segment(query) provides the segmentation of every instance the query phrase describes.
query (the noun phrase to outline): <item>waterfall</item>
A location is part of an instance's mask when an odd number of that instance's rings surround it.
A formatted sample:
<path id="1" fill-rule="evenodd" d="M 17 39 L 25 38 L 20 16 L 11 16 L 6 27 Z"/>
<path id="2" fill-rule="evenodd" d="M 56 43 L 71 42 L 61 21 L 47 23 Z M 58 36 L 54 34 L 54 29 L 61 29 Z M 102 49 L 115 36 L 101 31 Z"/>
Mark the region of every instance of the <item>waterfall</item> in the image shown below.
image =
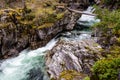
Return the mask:
<path id="1" fill-rule="evenodd" d="M 27 50 L 22 51 L 18 57 L 5 60 L 1 65 L 0 70 L 0 80 L 43 80 L 43 79 L 39 79 L 42 78 L 46 78 L 42 76 L 40 77 L 39 77 L 36 78 L 34 77 L 38 75 L 33 76 L 34 78 L 35 79 L 27 79 L 30 77 L 29 73 L 32 69 L 37 70 L 37 73 L 41 73 L 37 76 L 43 75 L 42 71 L 43 73 L 44 71 L 44 59 L 45 51 L 52 49 L 52 47 L 56 44 L 57 40 L 53 39 L 44 47 L 40 48 L 36 50 L 30 51 L 26 49 Z M 47 79 L 44 79 L 45 80 Z"/>

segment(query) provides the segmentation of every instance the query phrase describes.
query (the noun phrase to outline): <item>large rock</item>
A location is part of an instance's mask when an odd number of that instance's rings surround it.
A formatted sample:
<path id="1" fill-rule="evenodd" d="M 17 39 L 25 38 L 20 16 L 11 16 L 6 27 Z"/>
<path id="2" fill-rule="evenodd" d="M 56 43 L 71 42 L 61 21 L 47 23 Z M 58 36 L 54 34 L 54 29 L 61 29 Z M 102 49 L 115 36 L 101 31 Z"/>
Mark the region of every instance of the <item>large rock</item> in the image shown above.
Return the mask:
<path id="1" fill-rule="evenodd" d="M 73 29 L 77 19 L 82 15 L 80 14 L 76 14 L 71 12 L 67 12 L 65 16 L 61 19 L 55 22 L 53 26 L 46 27 L 39 29 L 35 29 L 30 26 L 34 25 L 41 26 L 37 24 L 39 24 L 40 20 L 36 21 L 37 22 L 33 24 L 29 22 L 33 21 L 35 21 L 31 19 L 31 18 L 35 16 L 32 15 L 26 18 L 29 19 L 30 17 L 30 20 L 31 21 L 26 21 L 20 22 L 19 20 L 22 15 L 23 20 L 25 18 L 23 17 L 31 14 L 25 14 L 28 13 L 32 10 L 27 10 L 25 7 L 25 11 L 21 10 L 21 9 L 16 11 L 12 9 L 6 9 L 0 10 L 0 58 L 6 58 L 14 56 L 17 56 L 20 51 L 29 47 L 32 49 L 35 49 L 39 47 L 43 46 L 60 32 L 66 30 L 71 30 Z M 67 6 L 72 8 L 75 9 L 80 9 L 87 5 L 83 4 L 83 7 L 79 7 L 79 4 L 80 6 L 82 2 L 89 4 L 89 0 L 86 1 L 82 0 L 67 0 L 69 1 L 64 0 L 60 0 L 60 2 L 64 2 Z M 10 0 L 11 4 L 14 4 L 15 1 L 13 2 Z M 21 13 L 19 13 L 19 11 L 24 11 Z M 3 2 L 2 1 L 4 7 L 4 0 Z M 21 3 L 21 0 L 20 1 Z"/>
<path id="2" fill-rule="evenodd" d="M 51 51 L 50 50 L 46 56 L 46 65 L 47 71 L 50 75 L 50 78 L 59 79 L 59 76 L 60 78 L 62 72 L 68 70 L 66 71 L 72 70 L 77 71 L 77 72 L 90 75 L 91 73 L 91 68 L 95 62 L 96 61 L 101 58 L 100 52 L 98 52 L 102 49 L 101 48 L 93 39 L 86 39 L 82 40 L 71 40 L 73 41 L 67 40 L 60 40 L 54 48 Z M 78 79 L 76 80 L 80 80 L 82 79 Z"/>
<path id="3" fill-rule="evenodd" d="M 0 28 L 0 58 L 6 58 L 10 57 L 17 56 L 19 52 L 29 47 L 31 49 L 35 49 L 46 45 L 46 43 L 47 43 L 60 32 L 66 30 L 72 30 L 74 26 L 76 21 L 80 15 L 79 16 L 77 15 L 70 15 L 72 14 L 68 12 L 64 17 L 65 18 L 63 18 L 59 20 L 51 26 L 38 29 L 36 28 L 32 28 L 31 24 L 24 24 L 20 22 L 18 18 L 21 16 L 18 12 L 13 10 L 14 9 L 4 9 L 6 10 L 1 10 L 0 17 L 0 23 L 1 21 Z"/>

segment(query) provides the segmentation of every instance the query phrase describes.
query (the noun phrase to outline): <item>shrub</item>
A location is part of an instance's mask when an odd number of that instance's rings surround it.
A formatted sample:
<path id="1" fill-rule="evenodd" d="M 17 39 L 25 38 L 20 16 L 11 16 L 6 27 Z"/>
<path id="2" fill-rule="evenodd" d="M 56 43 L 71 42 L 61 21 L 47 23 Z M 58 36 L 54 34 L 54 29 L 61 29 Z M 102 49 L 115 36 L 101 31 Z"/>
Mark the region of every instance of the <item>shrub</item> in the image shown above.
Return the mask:
<path id="1" fill-rule="evenodd" d="M 102 35 L 98 36 L 103 40 L 99 43 L 104 42 L 106 42 L 101 44 L 102 45 L 103 45 L 107 43 L 108 44 L 104 51 L 103 56 L 104 54 L 106 58 L 98 61 L 94 64 L 93 68 L 94 78 L 97 78 L 93 80 L 117 80 L 119 72 L 120 72 L 120 43 L 119 45 L 120 41 L 120 17 L 119 13 L 120 15 L 120 10 L 116 10 L 110 11 L 107 9 L 96 8 L 96 14 L 98 14 L 98 18 L 102 19 L 101 20 L 101 22 L 94 25 L 94 27 L 98 29 L 99 30 L 98 35 L 99 33 Z M 106 4 L 112 4 L 110 3 L 114 0 L 102 0 L 105 1 Z M 113 37 L 115 37 L 114 39 L 113 41 Z"/>
<path id="2" fill-rule="evenodd" d="M 98 13 L 98 18 L 102 19 L 101 20 L 100 24 L 99 22 L 97 26 L 96 24 L 95 27 L 99 27 L 99 26 L 103 28 L 109 28 L 119 30 L 120 28 L 120 17 L 119 13 L 120 15 L 120 10 L 110 11 L 106 9 L 97 8 L 96 13 L 97 15 Z"/>
<path id="3" fill-rule="evenodd" d="M 86 77 L 86 75 L 78 72 L 74 70 L 66 70 L 62 72 L 61 72 L 60 76 L 58 80 L 75 80 L 76 77 L 78 80 L 79 77 L 84 78 Z"/>
<path id="4" fill-rule="evenodd" d="M 105 59 L 97 61 L 93 67 L 93 72 L 95 75 L 93 76 L 98 77 L 99 80 L 117 80 L 120 67 L 120 58 L 114 58 L 112 59 Z"/>

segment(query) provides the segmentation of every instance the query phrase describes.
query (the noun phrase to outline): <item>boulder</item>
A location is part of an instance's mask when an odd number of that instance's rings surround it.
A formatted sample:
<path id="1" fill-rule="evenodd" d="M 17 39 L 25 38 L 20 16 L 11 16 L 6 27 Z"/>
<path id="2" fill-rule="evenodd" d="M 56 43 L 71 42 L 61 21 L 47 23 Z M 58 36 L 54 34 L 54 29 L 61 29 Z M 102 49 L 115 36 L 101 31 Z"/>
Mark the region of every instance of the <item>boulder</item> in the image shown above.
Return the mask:
<path id="1" fill-rule="evenodd" d="M 50 76 L 50 78 L 54 78 L 55 80 L 59 79 L 62 72 L 68 70 L 66 71 L 73 70 L 79 72 L 79 73 L 91 75 L 91 68 L 95 62 L 96 61 L 100 59 L 101 58 L 101 54 L 100 53 L 101 47 L 92 39 L 76 40 L 66 40 L 60 39 L 60 41 L 58 41 L 57 45 L 50 51 L 48 51 L 48 54 L 46 56 L 46 65 L 47 71 Z"/>

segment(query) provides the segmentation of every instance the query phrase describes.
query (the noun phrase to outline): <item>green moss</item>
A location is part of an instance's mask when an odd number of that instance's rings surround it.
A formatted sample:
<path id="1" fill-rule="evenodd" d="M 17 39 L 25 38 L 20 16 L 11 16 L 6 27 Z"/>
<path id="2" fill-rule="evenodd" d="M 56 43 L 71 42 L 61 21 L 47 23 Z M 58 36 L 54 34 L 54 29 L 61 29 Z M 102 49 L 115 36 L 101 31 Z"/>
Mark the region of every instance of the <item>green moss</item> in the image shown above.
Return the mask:
<path id="1" fill-rule="evenodd" d="M 35 18 L 35 14 L 33 13 L 29 13 L 31 14 L 26 14 L 25 16 L 20 19 L 22 20 L 26 20 L 31 21 Z"/>
<path id="2" fill-rule="evenodd" d="M 64 12 L 62 13 L 57 12 L 57 10 L 55 10 L 55 6 L 61 3 L 58 3 L 58 0 L 39 0 L 41 1 L 29 0 L 31 1 L 26 1 L 26 6 L 28 6 L 23 9 L 18 8 L 14 9 L 8 9 L 9 11 L 9 13 L 4 12 L 4 10 L 1 10 L 0 12 L 0 16 L 4 14 L 7 14 L 9 18 L 10 20 L 12 20 L 8 22 L 13 22 L 14 24 L 14 21 L 12 21 L 14 18 L 17 20 L 15 21 L 21 25 L 30 26 L 31 24 L 32 28 L 36 28 L 41 29 L 41 28 L 50 27 L 57 21 L 62 18 L 63 18 L 64 14 Z M 4 28 L 6 25 L 3 24 Z M 6 24 L 8 23 L 7 21 Z"/>
<path id="3" fill-rule="evenodd" d="M 65 13 L 59 13 L 58 12 L 57 17 L 58 20 L 64 17 Z"/>
<path id="4" fill-rule="evenodd" d="M 45 24 L 45 25 L 51 23 L 53 24 L 57 21 L 56 14 L 48 14 L 46 13 L 34 19 L 34 24 L 38 24 L 35 26 L 41 26 Z"/>
<path id="5" fill-rule="evenodd" d="M 101 36 L 98 36 L 104 40 L 101 41 L 102 45 L 106 46 L 107 44 L 107 47 L 101 51 L 104 53 L 102 53 L 105 57 L 103 58 L 106 58 L 98 61 L 97 61 L 93 67 L 94 78 L 95 77 L 96 79 L 94 80 L 117 80 L 118 76 L 118 74 L 120 67 L 120 41 L 119 37 L 120 39 L 120 17 L 119 13 L 120 15 L 120 10 L 118 10 L 110 11 L 106 9 L 96 8 L 96 14 L 98 14 L 98 18 L 102 19 L 101 20 L 101 22 L 94 25 L 95 28 L 99 29 L 100 33 L 101 31 Z M 112 40 L 113 36 L 115 36 L 114 40 Z M 103 0 L 106 1 L 108 0 Z M 109 4 L 112 2 L 108 3 Z M 112 42 L 113 41 L 115 42 Z"/>
<path id="6" fill-rule="evenodd" d="M 46 23 L 42 25 L 35 28 L 41 29 L 42 28 L 52 27 L 53 25 L 53 23 Z"/>
<path id="7" fill-rule="evenodd" d="M 120 44 L 120 37 L 118 37 L 117 40 L 117 44 Z M 120 30 L 119 31 L 120 33 Z"/>
<path id="8" fill-rule="evenodd" d="M 94 76 L 99 78 L 96 80 L 117 80 L 118 76 L 119 69 L 120 65 L 120 58 L 114 58 L 112 59 L 105 59 L 97 61 L 93 67 L 93 73 L 96 75 Z"/>
<path id="9" fill-rule="evenodd" d="M 56 16 L 56 14 L 47 14 L 47 16 L 48 17 L 44 18 L 45 23 L 55 23 L 53 22 L 57 21 Z"/>
<path id="10" fill-rule="evenodd" d="M 83 79 L 85 80 L 90 80 L 90 76 L 89 78 L 88 76 Z"/>
<path id="11" fill-rule="evenodd" d="M 87 77 L 86 76 L 85 74 L 82 74 L 74 70 L 67 70 L 62 72 L 61 72 L 59 80 L 63 79 L 68 80 L 74 80 L 74 78 L 76 78 L 77 76 L 81 77 L 79 76 L 83 77 Z"/>
<path id="12" fill-rule="evenodd" d="M 120 26 L 120 14 L 119 16 L 120 12 L 119 10 L 114 11 L 110 11 L 106 9 L 97 8 L 96 13 L 97 15 L 98 13 L 98 18 L 102 19 L 100 20 L 102 21 L 94 26 L 97 27 L 102 27 L 103 29 L 108 28 L 119 30 L 120 28 L 119 24 Z"/>
<path id="13" fill-rule="evenodd" d="M 105 38 L 102 42 L 101 40 L 102 45 L 106 45 L 110 47 L 109 50 L 110 48 L 109 53 L 112 55 L 118 55 L 120 51 L 118 47 L 120 46 L 119 44 L 120 40 L 119 42 L 120 34 L 120 17 L 119 13 L 120 15 L 120 10 L 118 10 L 110 11 L 106 9 L 102 9 L 97 7 L 96 10 L 96 14 L 98 14 L 98 18 L 102 19 L 101 20 L 101 22 L 94 25 L 95 28 L 98 28 L 101 33 L 101 38 L 104 37 Z M 116 40 L 112 40 L 115 41 L 111 43 L 114 43 L 115 44 L 110 44 L 111 42 L 112 37 L 114 36 L 118 39 Z"/>
<path id="14" fill-rule="evenodd" d="M 7 23 L 0 23 L 0 29 L 7 27 L 9 27 L 11 24 L 14 28 L 15 26 L 13 23 L 9 22 Z"/>
<path id="15" fill-rule="evenodd" d="M 108 56 L 107 54 L 108 58 L 110 57 L 113 58 L 114 57 L 115 58 L 120 56 L 120 46 L 116 45 L 114 45 L 110 47 L 110 50 Z"/>

